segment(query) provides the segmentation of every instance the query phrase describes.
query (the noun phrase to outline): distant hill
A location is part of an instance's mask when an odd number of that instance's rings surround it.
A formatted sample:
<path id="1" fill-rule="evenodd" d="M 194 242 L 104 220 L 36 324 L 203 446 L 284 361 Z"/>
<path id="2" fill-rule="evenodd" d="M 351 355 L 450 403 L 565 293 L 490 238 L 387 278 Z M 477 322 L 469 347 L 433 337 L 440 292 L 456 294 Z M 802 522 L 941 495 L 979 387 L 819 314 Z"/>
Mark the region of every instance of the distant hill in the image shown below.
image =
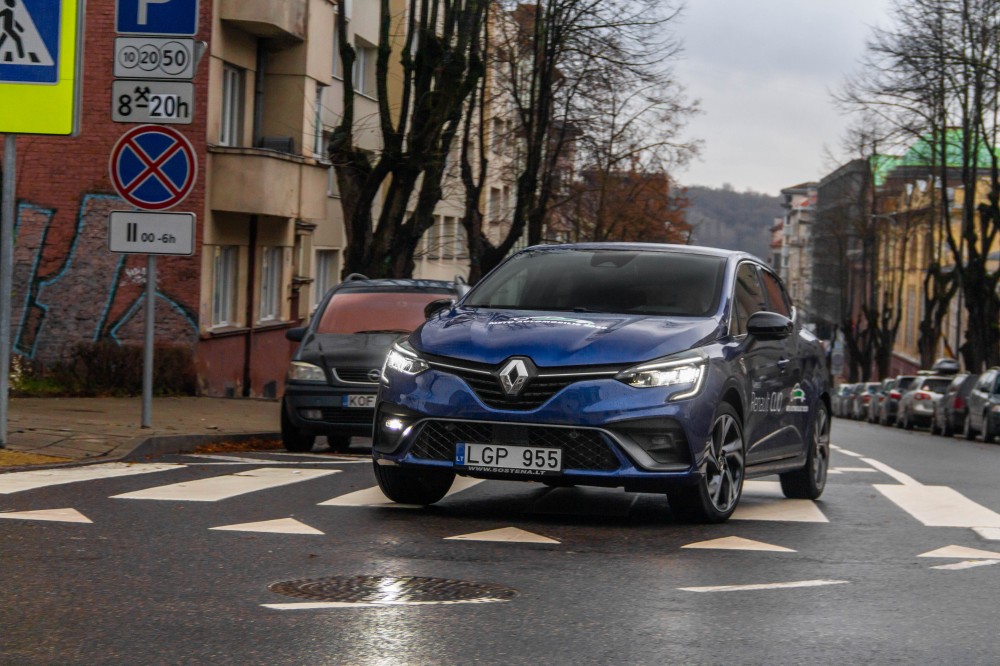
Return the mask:
<path id="1" fill-rule="evenodd" d="M 782 217 L 781 198 L 751 191 L 738 192 L 728 186 L 720 189 L 698 186 L 689 186 L 686 193 L 691 205 L 686 209 L 686 221 L 693 227 L 691 244 L 747 251 L 765 260 L 769 257 L 770 230 L 775 218 Z"/>

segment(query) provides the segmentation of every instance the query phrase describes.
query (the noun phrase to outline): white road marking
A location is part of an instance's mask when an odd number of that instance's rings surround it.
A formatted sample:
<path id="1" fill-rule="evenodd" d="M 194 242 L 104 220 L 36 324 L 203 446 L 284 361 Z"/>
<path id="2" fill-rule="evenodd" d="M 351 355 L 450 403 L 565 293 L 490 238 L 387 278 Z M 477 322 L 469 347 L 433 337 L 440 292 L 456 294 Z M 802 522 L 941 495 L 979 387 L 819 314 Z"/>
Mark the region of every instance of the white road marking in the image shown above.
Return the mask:
<path id="1" fill-rule="evenodd" d="M 825 586 L 843 584 L 848 584 L 850 581 L 840 580 L 809 580 L 807 581 L 801 581 L 781 583 L 717 586 L 677 588 L 682 591 L 699 592 L 722 592 L 745 591 L 799 588 Z"/>
<path id="2" fill-rule="evenodd" d="M 994 527 L 976 527 L 972 529 L 983 539 L 994 541 L 1000 541 L 1000 528 Z"/>
<path id="3" fill-rule="evenodd" d="M 975 558 L 982 559 L 994 559 L 1000 557 L 1000 553 L 954 545 L 950 545 L 936 550 L 921 554 L 917 557 L 938 558 L 971 559 Z"/>
<path id="4" fill-rule="evenodd" d="M 862 454 L 855 453 L 855 452 L 844 449 L 835 445 L 831 445 L 831 449 L 838 452 L 848 456 L 859 458 L 863 457 Z"/>
<path id="5" fill-rule="evenodd" d="M 340 472 L 340 470 L 287 469 L 265 468 L 267 467 L 235 474 L 167 485 L 113 496 L 113 498 L 213 502 L 253 492 L 311 480 Z"/>
<path id="6" fill-rule="evenodd" d="M 894 503 L 926 526 L 947 527 L 964 527 L 968 528 L 985 527 L 1000 528 L 1000 515 L 970 500 L 950 487 L 942 486 L 927 486 L 909 484 L 900 486 L 894 485 L 873 485 L 876 489 Z"/>
<path id="7" fill-rule="evenodd" d="M 202 454 L 185 455 L 186 458 L 193 458 L 201 460 L 212 460 L 221 462 L 204 463 L 215 465 L 221 464 L 240 465 L 252 464 L 257 465 L 301 465 L 302 461 L 277 460 L 258 458 L 252 458 L 233 456 Z M 341 459 L 331 459 L 328 457 L 323 460 L 317 460 L 316 463 L 321 464 L 343 464 L 346 462 L 355 462 Z"/>
<path id="8" fill-rule="evenodd" d="M 286 518 L 266 521 L 230 525 L 208 528 L 212 530 L 266 533 L 323 535 L 323 532 L 292 518 Z"/>
<path id="9" fill-rule="evenodd" d="M 186 465 L 169 463 L 157 463 L 153 464 L 113 462 L 79 467 L 38 470 L 0 474 L 0 494 L 8 494 L 55 485 L 75 482 L 118 477 L 174 470 L 184 468 Z"/>
<path id="10" fill-rule="evenodd" d="M 863 458 L 864 462 L 870 465 L 877 470 L 889 476 L 904 486 L 912 486 L 923 487 L 922 484 L 911 477 L 879 461 L 868 458 Z"/>
<path id="11" fill-rule="evenodd" d="M 64 508 L 60 509 L 42 510 L 0 513 L 0 519 L 12 519 L 80 523 L 85 523 L 92 524 L 91 520 L 73 508 Z"/>
<path id="12" fill-rule="evenodd" d="M 277 610 L 304 610 L 327 609 L 364 608 L 373 608 L 389 606 L 413 606 L 436 605 L 475 604 L 505 602 L 510 599 L 488 598 L 479 599 L 430 601 L 390 601 L 368 602 L 297 602 L 277 604 L 262 604 L 261 607 Z"/>
<path id="13" fill-rule="evenodd" d="M 971 560 L 962 562 L 930 567 L 931 569 L 942 570 L 962 570 L 982 566 L 987 566 L 1000 563 L 1000 560 Z"/>
<path id="14" fill-rule="evenodd" d="M 795 550 L 762 542 L 739 537 L 731 536 L 684 545 L 682 548 L 687 549 L 711 549 L 772 552 L 788 552 L 792 553 L 796 552 Z"/>
<path id="15" fill-rule="evenodd" d="M 559 541 L 514 527 L 501 528 L 456 536 L 446 537 L 445 540 L 484 541 L 491 542 L 543 543 L 546 544 L 559 544 Z"/>
<path id="16" fill-rule="evenodd" d="M 830 521 L 812 500 L 786 499 L 781 491 L 780 482 L 764 481 L 746 481 L 740 502 L 730 519 L 737 520 L 748 520 L 826 523 Z"/>
<path id="17" fill-rule="evenodd" d="M 830 471 L 838 471 L 844 473 L 874 473 L 878 470 L 868 467 L 835 467 Z"/>
<path id="18" fill-rule="evenodd" d="M 423 508 L 423 505 L 400 504 L 388 499 L 381 491 L 378 486 L 342 495 L 320 503 L 319 506 L 377 507 L 413 509 Z M 457 476 L 446 496 L 450 496 L 479 484 L 483 480 Z"/>

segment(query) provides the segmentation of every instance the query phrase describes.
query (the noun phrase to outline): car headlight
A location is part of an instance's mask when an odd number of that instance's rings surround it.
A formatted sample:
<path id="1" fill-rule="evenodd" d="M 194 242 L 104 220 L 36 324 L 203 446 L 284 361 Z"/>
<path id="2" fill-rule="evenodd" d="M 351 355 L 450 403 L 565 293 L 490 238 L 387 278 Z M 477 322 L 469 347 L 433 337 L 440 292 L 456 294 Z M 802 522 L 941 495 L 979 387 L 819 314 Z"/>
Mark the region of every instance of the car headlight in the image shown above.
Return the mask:
<path id="1" fill-rule="evenodd" d="M 703 383 L 707 365 L 707 359 L 701 356 L 691 356 L 682 358 L 646 363 L 632 367 L 618 374 L 616 379 L 636 388 L 669 387 L 673 386 L 688 388 L 670 396 L 671 401 L 683 399 L 696 395 L 700 390 Z"/>
<path id="2" fill-rule="evenodd" d="M 409 344 L 404 341 L 395 343 L 390 350 L 386 358 L 381 376 L 385 377 L 387 369 L 399 372 L 403 374 L 412 376 L 428 370 L 430 366 L 423 360 L 416 353 Z"/>
<path id="3" fill-rule="evenodd" d="M 286 377 L 288 381 L 317 382 L 326 382 L 326 377 L 322 368 L 313 364 L 297 361 L 293 361 L 289 366 Z"/>

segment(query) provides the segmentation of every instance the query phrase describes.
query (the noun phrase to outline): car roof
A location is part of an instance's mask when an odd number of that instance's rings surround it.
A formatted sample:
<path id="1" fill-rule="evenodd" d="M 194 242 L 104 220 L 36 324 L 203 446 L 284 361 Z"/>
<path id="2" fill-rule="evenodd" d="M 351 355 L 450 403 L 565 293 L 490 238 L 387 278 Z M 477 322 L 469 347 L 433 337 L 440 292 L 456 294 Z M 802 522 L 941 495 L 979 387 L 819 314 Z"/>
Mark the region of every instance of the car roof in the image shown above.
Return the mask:
<path id="1" fill-rule="evenodd" d="M 336 287 L 337 291 L 382 291 L 453 292 L 456 288 L 455 283 L 449 281 L 425 279 L 395 278 L 377 279 L 350 276 Z"/>
<path id="2" fill-rule="evenodd" d="M 587 243 L 578 243 L 543 245 L 532 246 L 527 250 L 538 251 L 566 251 L 581 250 L 585 251 L 606 250 L 651 252 L 670 252 L 708 256 L 713 256 L 727 259 L 731 258 L 751 260 L 768 268 L 768 264 L 756 256 L 744 251 L 732 250 L 711 247 L 673 244 L 626 242 L 609 242 L 603 243 L 589 242 Z"/>

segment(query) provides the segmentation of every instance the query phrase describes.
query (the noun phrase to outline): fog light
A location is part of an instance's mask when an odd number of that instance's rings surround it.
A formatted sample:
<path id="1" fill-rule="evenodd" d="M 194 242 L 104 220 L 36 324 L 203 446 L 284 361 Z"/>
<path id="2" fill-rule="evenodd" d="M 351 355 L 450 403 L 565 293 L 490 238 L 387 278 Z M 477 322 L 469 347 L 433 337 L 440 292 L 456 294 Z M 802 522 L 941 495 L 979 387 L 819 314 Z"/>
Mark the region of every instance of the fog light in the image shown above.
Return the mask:
<path id="1" fill-rule="evenodd" d="M 303 418 L 313 420 L 318 420 L 322 419 L 322 411 L 318 409 L 306 409 L 304 410 L 300 410 L 300 416 Z"/>
<path id="2" fill-rule="evenodd" d="M 396 433 L 402 431 L 406 427 L 404 422 L 401 419 L 393 417 L 385 420 L 384 424 L 384 428 L 388 431 Z"/>

